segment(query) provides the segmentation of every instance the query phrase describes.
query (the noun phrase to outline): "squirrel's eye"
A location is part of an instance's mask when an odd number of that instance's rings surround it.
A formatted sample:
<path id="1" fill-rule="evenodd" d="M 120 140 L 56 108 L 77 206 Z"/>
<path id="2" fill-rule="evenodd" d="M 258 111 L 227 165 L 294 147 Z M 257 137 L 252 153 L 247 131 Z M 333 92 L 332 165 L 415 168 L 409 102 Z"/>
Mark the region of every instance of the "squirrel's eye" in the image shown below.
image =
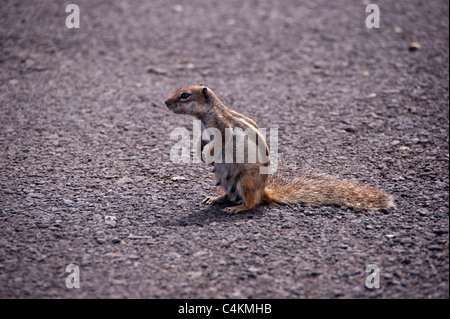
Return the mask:
<path id="1" fill-rule="evenodd" d="M 190 97 L 192 95 L 189 93 L 182 93 L 180 96 L 181 99 L 186 99 Z"/>

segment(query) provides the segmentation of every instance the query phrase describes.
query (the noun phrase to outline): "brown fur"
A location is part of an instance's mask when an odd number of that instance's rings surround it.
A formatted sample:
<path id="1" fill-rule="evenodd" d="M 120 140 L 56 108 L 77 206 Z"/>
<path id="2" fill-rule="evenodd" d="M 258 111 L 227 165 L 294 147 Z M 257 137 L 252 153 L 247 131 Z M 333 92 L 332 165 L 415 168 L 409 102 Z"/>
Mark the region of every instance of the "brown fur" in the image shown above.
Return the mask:
<path id="1" fill-rule="evenodd" d="M 368 210 L 387 209 L 394 206 L 393 198 L 378 188 L 363 185 L 347 180 L 339 180 L 329 176 L 300 174 L 300 176 L 288 178 L 277 175 L 271 175 L 261 174 L 259 170 L 260 166 L 266 166 L 270 163 L 263 163 L 258 156 L 256 163 L 239 163 L 235 161 L 231 163 L 215 163 L 213 169 L 217 183 L 224 195 L 217 197 L 207 197 L 203 202 L 207 204 L 215 204 L 229 200 L 234 201 L 242 201 L 241 205 L 228 207 L 223 210 L 229 213 L 236 213 L 250 209 L 264 202 L 268 203 L 291 204 L 297 203 L 315 206 L 328 205 L 346 206 L 356 209 Z M 229 128 L 256 131 L 260 129 L 254 121 L 235 111 L 228 109 L 210 89 L 202 85 L 194 85 L 176 91 L 165 102 L 168 108 L 175 113 L 190 114 L 201 120 L 206 129 L 211 127 L 219 129 L 222 135 L 222 141 L 212 141 L 221 143 L 223 148 L 225 147 L 225 129 Z M 257 140 L 257 143 L 263 143 L 267 155 L 270 151 L 266 141 Z M 233 153 L 233 159 L 236 155 L 236 147 L 234 144 Z M 190 94 L 186 99 L 186 93 Z"/>
<path id="2" fill-rule="evenodd" d="M 339 180 L 334 177 L 316 174 L 314 175 L 303 173 L 301 175 L 291 178 L 276 176 L 271 176 L 266 186 L 265 199 L 266 202 L 276 202 L 282 204 L 291 204 L 295 203 L 302 204 L 308 204 L 314 206 L 329 205 L 346 206 L 354 209 L 363 210 L 372 210 L 387 209 L 394 206 L 393 198 L 382 190 L 378 188 L 369 186 L 361 185 L 354 181 L 342 179 Z"/>

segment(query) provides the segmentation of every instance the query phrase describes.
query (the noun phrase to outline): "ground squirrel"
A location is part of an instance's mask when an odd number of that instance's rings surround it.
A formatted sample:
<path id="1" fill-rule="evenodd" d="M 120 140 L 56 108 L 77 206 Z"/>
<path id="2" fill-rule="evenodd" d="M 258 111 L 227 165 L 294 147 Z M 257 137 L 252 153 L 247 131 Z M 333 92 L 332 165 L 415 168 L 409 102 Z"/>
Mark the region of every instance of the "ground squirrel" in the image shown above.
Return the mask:
<path id="1" fill-rule="evenodd" d="M 269 161 L 262 161 L 260 155 L 255 162 L 248 161 L 240 162 L 235 161 L 237 146 L 233 142 L 233 162 L 221 161 L 212 162 L 214 174 L 220 191 L 223 195 L 216 197 L 207 197 L 202 203 L 212 204 L 230 201 L 240 202 L 240 205 L 225 208 L 224 211 L 230 213 L 236 213 L 248 210 L 262 203 L 297 204 L 305 204 L 314 206 L 329 205 L 346 206 L 354 209 L 367 210 L 387 209 L 394 206 L 392 197 L 379 188 L 361 185 L 349 180 L 337 179 L 329 176 L 301 174 L 295 177 L 280 177 L 280 174 L 261 174 L 261 168 L 270 165 Z M 168 109 L 175 113 L 192 115 L 200 120 L 205 128 L 217 128 L 221 133 L 222 139 L 210 141 L 226 149 L 226 129 L 230 130 L 254 131 L 257 136 L 257 144 L 269 155 L 269 147 L 257 124 L 247 117 L 226 107 L 210 88 L 202 85 L 194 85 L 177 90 L 165 102 Z M 245 149 L 247 156 L 248 144 L 241 144 Z"/>

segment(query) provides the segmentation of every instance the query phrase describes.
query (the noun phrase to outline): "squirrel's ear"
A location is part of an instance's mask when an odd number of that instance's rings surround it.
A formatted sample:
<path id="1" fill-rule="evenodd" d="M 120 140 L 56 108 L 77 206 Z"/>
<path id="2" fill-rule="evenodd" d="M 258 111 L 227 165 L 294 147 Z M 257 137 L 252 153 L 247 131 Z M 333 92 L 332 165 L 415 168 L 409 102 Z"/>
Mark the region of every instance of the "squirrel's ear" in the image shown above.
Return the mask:
<path id="1" fill-rule="evenodd" d="M 208 100 L 209 95 L 208 90 L 205 86 L 202 90 L 202 95 L 204 96 L 205 100 Z"/>

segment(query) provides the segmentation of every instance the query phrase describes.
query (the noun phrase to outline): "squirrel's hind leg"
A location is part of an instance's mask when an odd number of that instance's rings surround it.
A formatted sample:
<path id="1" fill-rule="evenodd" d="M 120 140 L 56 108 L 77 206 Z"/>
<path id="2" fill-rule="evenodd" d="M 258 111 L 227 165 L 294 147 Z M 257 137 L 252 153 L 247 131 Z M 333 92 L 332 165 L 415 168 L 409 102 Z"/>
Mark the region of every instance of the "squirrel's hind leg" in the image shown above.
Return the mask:
<path id="1" fill-rule="evenodd" d="M 231 214 L 236 214 L 245 211 L 249 210 L 260 204 L 262 196 L 264 192 L 264 190 L 260 191 L 248 192 L 245 197 L 244 204 L 241 205 L 228 207 L 223 209 L 224 212 Z"/>
<path id="2" fill-rule="evenodd" d="M 237 214 L 237 213 L 251 209 L 253 207 L 249 207 L 245 205 L 239 205 L 237 206 L 233 206 L 224 208 L 222 211 L 229 214 Z"/>

